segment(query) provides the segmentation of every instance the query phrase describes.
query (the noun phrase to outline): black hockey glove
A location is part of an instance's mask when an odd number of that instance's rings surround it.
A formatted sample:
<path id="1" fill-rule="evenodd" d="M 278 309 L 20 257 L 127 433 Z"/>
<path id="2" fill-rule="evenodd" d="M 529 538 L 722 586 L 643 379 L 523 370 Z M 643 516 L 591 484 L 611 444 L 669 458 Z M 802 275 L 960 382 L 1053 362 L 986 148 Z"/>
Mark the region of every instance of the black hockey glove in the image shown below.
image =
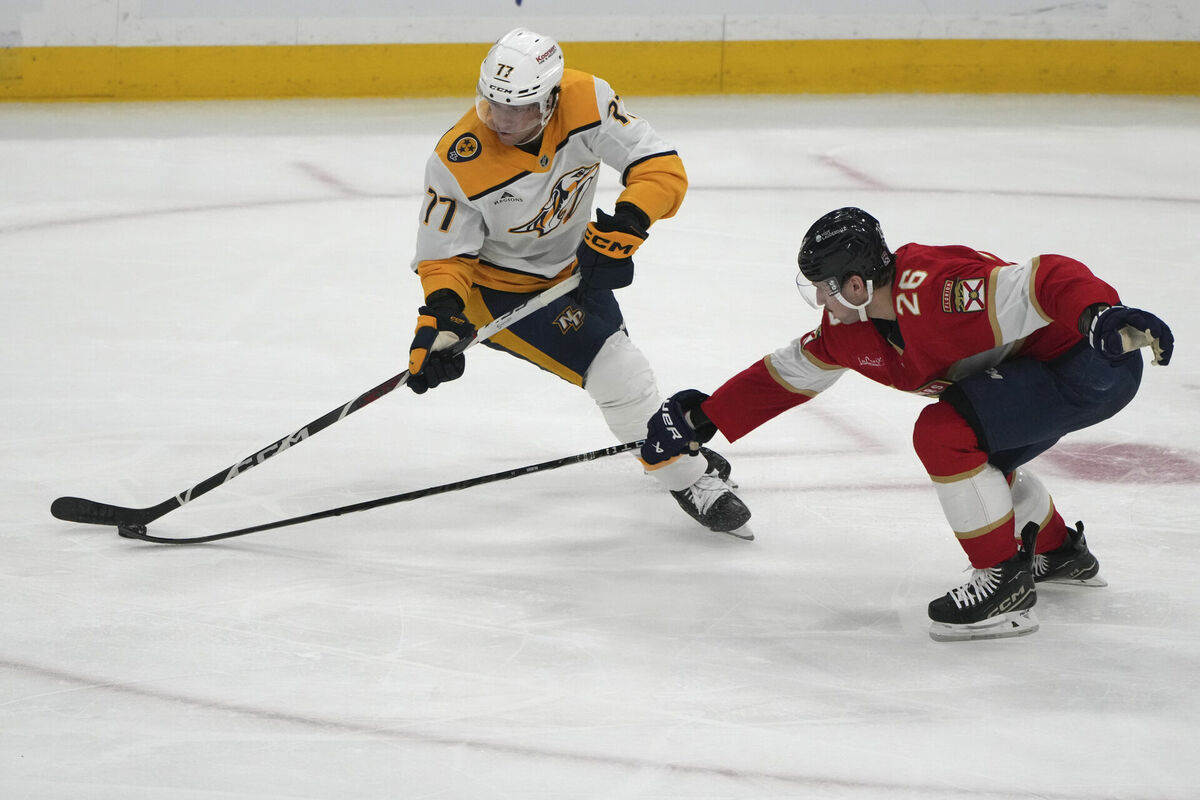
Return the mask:
<path id="1" fill-rule="evenodd" d="M 627 286 L 632 283 L 634 271 L 633 254 L 648 235 L 649 219 L 641 210 L 631 203 L 621 202 L 616 205 L 614 214 L 610 215 L 597 208 L 596 221 L 588 223 L 583 240 L 577 250 L 577 262 L 581 277 L 580 291 L 586 292 L 592 289 L 615 289 Z"/>
<path id="2" fill-rule="evenodd" d="M 1092 347 L 1110 360 L 1117 360 L 1138 349 L 1149 346 L 1153 353 L 1153 363 L 1157 365 L 1168 365 L 1172 357 L 1174 341 L 1170 328 L 1159 318 L 1147 311 L 1117 305 L 1100 309 L 1091 306 L 1084 314 L 1092 313 L 1086 334 Z"/>
<path id="3" fill-rule="evenodd" d="M 410 347 L 409 374 L 407 386 L 418 395 L 445 382 L 461 377 L 465 370 L 465 356 L 453 349 L 460 341 L 469 342 L 475 333 L 475 326 L 463 315 L 464 302 L 450 289 L 441 289 L 432 293 L 420 309 L 414 338 Z"/>
<path id="4" fill-rule="evenodd" d="M 658 411 L 648 420 L 646 440 L 641 449 L 641 458 L 646 464 L 653 466 L 670 460 L 686 452 L 693 456 L 699 453 L 701 443 L 709 441 L 717 431 L 717 427 L 707 418 L 700 406 L 710 395 L 693 389 L 679 391 L 666 400 Z"/>

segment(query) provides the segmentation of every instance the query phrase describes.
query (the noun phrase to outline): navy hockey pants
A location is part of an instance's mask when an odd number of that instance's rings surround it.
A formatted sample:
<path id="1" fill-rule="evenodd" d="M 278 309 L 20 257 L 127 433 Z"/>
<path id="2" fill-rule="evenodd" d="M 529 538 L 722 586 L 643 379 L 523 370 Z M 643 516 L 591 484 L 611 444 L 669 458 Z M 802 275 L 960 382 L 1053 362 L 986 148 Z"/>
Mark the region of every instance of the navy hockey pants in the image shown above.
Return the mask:
<path id="1" fill-rule="evenodd" d="M 1028 462 L 1055 444 L 1063 435 L 1094 425 L 1115 415 L 1133 399 L 1139 387 L 1143 368 L 1140 350 L 1115 361 L 1110 361 L 1099 354 L 1084 340 L 1064 354 L 1049 362 L 1018 358 L 958 382 L 944 393 L 942 398 L 953 406 L 975 431 L 980 446 L 988 455 L 989 463 L 1006 473 Z"/>
<path id="2" fill-rule="evenodd" d="M 623 315 L 612 290 L 593 290 L 584 295 L 577 290 L 560 298 L 484 342 L 488 346 L 520 357 L 581 387 L 588 369 L 603 345 L 614 333 L 624 329 Z M 478 327 L 529 300 L 534 295 L 504 292 L 477 286 L 472 290 L 482 302 L 491 319 L 475 319 L 483 315 L 472 313 L 474 303 L 468 302 L 468 313 Z"/>

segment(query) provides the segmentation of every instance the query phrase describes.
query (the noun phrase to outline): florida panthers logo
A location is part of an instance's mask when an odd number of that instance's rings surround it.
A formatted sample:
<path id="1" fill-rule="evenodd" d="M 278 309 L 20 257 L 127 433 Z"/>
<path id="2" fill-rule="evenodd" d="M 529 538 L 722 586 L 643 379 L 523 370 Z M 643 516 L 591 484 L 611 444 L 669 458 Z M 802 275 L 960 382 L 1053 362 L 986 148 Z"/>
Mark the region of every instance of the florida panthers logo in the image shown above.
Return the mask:
<path id="1" fill-rule="evenodd" d="M 975 278 L 973 279 L 950 279 L 945 282 L 942 294 L 942 303 L 943 311 L 947 313 L 978 312 L 986 310 L 987 306 L 986 295 L 986 278 Z"/>
<path id="2" fill-rule="evenodd" d="M 539 237 L 546 235 L 568 221 L 588 194 L 588 190 L 596 180 L 600 165 L 596 163 L 575 170 L 560 178 L 550 192 L 550 196 L 544 205 L 532 219 L 518 226 L 509 229 L 509 233 L 534 233 Z"/>

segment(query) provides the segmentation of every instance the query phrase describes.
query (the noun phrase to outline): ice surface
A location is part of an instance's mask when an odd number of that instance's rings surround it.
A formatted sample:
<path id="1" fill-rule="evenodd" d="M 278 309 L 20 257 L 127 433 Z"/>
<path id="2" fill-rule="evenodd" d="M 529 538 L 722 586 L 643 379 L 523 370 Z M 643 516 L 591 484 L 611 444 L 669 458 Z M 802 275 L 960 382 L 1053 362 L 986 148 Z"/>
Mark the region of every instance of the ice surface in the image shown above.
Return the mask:
<path id="1" fill-rule="evenodd" d="M 925 603 L 962 581 L 965 564 L 908 439 L 922 401 L 848 376 L 823 398 L 720 450 L 731 459 L 758 538 L 750 543 L 700 530 L 627 456 L 201 547 L 152 546 L 49 517 L 50 500 L 67 493 L 135 507 L 157 504 L 404 369 L 419 288 L 409 268 L 427 151 L 469 100 L 0 105 L 0 275 L 3 638 L 0 642 L 0 796 L 7 798 L 334 799 L 490 798 L 1181 799 L 1200 797 L 1200 597 L 1197 256 L 1200 245 L 1200 100 L 1176 98 L 627 98 L 679 147 L 692 182 L 684 207 L 639 250 L 637 281 L 620 295 L 633 336 L 654 363 L 662 389 L 709 388 L 816 323 L 792 287 L 798 238 L 813 219 L 838 205 L 861 204 L 881 219 L 890 242 L 965 243 L 1015 260 L 1050 251 L 1074 255 L 1173 326 L 1179 346 L 1171 367 L 1148 369 L 1140 396 L 1115 420 L 1073 436 L 1035 463 L 1068 520 L 1085 519 L 1108 589 L 1044 588 L 1037 635 L 1004 641 L 937 645 L 926 634 Z M 150 526 L 155 535 L 197 536 L 530 464 L 609 445 L 608 431 L 583 392 L 481 347 L 470 353 L 467 378 L 419 398 L 403 389 Z M 600 201 L 610 207 L 619 185 L 610 171 Z"/>

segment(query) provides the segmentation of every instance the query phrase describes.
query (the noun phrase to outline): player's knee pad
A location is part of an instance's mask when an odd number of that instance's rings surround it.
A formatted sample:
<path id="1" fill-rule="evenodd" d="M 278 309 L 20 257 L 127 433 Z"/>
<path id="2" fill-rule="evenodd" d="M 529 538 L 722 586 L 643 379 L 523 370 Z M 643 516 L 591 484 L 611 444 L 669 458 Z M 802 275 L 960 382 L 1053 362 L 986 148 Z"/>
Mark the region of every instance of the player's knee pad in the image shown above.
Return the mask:
<path id="1" fill-rule="evenodd" d="M 950 404 L 943 402 L 929 404 L 919 415 L 914 427 L 913 436 L 914 449 L 929 474 L 934 478 L 954 476 L 976 470 L 987 461 L 987 455 L 980 447 L 974 430 Z"/>
<path id="2" fill-rule="evenodd" d="M 608 338 L 588 368 L 584 380 L 584 387 L 599 408 L 611 430 L 622 441 L 634 441 L 645 438 L 647 421 L 658 409 L 661 399 L 654 374 L 646 357 L 623 332 L 617 332 Z"/>

